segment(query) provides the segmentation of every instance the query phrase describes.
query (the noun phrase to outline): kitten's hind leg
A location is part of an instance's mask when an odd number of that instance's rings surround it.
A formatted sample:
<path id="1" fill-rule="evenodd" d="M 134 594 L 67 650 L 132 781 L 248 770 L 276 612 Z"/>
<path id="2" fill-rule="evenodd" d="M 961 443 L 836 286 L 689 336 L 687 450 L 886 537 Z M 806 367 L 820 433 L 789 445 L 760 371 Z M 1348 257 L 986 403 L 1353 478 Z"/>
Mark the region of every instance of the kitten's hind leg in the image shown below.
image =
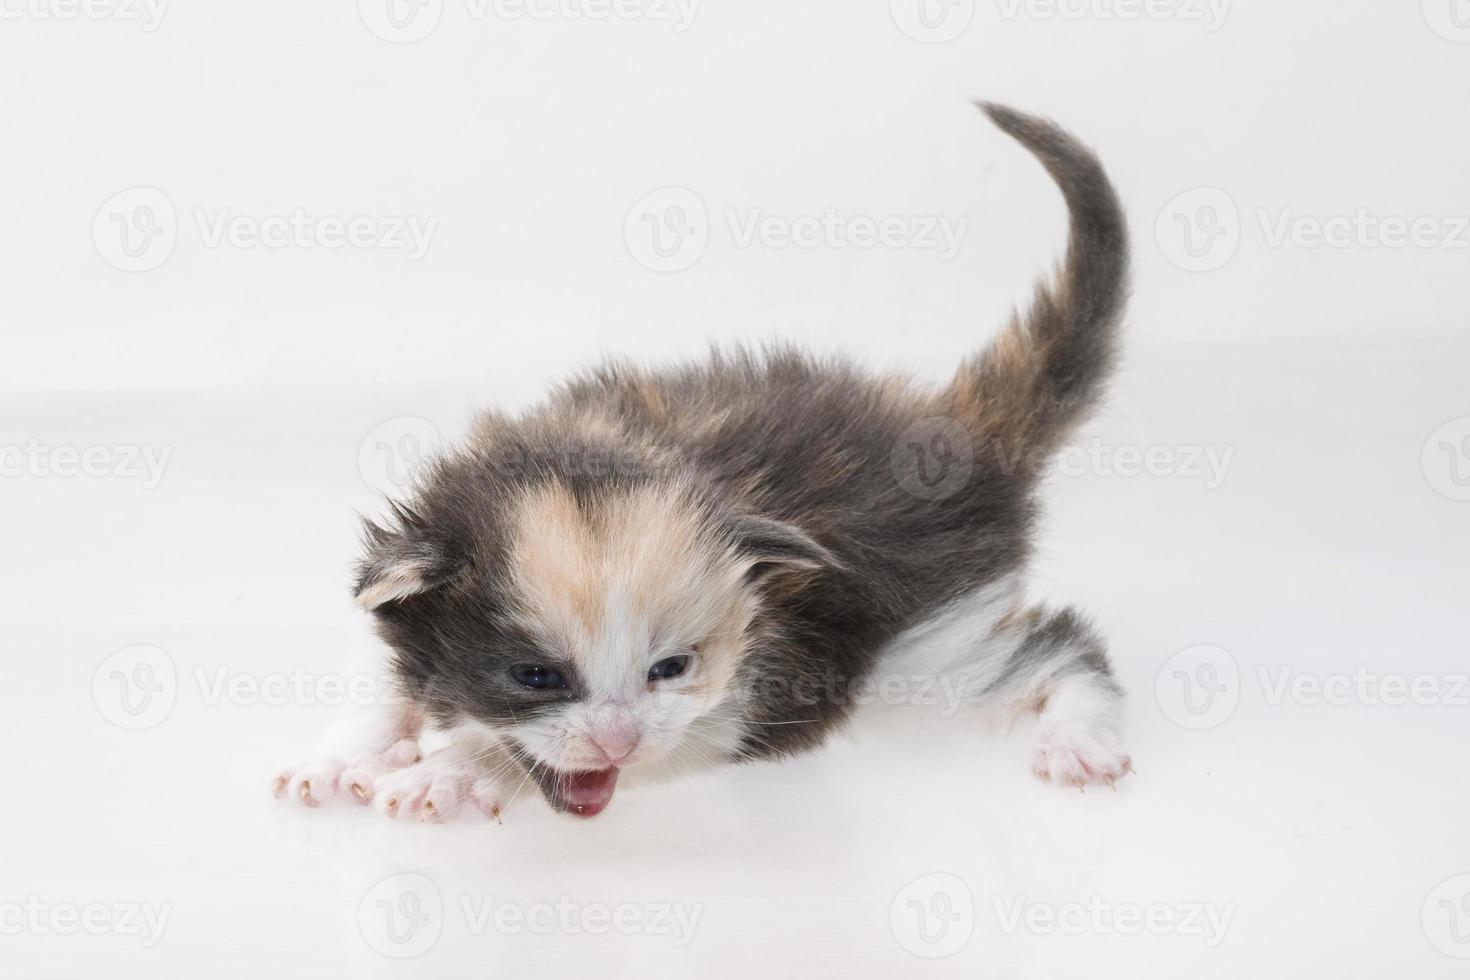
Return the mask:
<path id="1" fill-rule="evenodd" d="M 1044 781 L 1071 786 L 1110 785 L 1131 770 L 1131 762 L 1121 745 L 1123 691 L 1113 678 L 1101 639 L 1088 623 L 1072 609 L 1052 613 L 1038 608 L 1006 618 L 997 628 L 992 640 L 1005 651 L 984 692 L 987 699 L 998 699 L 1037 715 L 1037 744 L 1032 770 Z"/>

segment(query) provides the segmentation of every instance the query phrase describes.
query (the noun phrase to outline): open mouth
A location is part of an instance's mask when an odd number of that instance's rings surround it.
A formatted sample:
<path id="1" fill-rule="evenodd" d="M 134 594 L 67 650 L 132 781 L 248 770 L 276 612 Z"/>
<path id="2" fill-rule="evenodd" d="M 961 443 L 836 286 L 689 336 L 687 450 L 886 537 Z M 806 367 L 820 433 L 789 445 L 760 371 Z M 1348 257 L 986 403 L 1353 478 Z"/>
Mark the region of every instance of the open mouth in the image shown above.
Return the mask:
<path id="1" fill-rule="evenodd" d="M 556 810 L 581 817 L 590 818 L 602 812 L 612 799 L 620 770 L 616 766 L 598 770 L 574 772 L 558 772 L 539 765 L 535 771 L 537 780 L 546 798 Z"/>

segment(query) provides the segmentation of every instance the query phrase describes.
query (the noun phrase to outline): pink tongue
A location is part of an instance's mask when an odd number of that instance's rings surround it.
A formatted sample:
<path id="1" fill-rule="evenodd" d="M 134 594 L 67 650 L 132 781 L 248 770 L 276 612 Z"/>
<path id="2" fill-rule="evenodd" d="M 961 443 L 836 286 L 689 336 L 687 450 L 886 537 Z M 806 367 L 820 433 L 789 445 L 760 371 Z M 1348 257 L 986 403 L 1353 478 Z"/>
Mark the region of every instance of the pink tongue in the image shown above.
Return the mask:
<path id="1" fill-rule="evenodd" d="M 575 773 L 564 778 L 562 796 L 569 811 L 583 817 L 594 817 L 607 806 L 613 795 L 619 772 L 615 766 L 604 770 Z"/>

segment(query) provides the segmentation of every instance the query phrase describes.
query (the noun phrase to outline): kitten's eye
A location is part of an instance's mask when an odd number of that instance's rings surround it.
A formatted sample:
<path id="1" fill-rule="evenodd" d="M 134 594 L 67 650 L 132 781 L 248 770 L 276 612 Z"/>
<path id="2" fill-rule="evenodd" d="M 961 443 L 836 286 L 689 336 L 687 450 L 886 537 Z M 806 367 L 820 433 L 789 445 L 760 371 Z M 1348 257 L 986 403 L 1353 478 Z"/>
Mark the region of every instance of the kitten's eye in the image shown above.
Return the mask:
<path id="1" fill-rule="evenodd" d="M 676 677 L 683 673 L 686 669 L 690 659 L 689 655 L 680 655 L 663 659 L 649 669 L 648 681 L 654 681 Z"/>
<path id="2" fill-rule="evenodd" d="M 538 689 L 561 689 L 566 687 L 565 680 L 559 672 L 551 668 L 538 665 L 522 664 L 512 668 L 511 673 L 515 680 L 527 688 Z"/>

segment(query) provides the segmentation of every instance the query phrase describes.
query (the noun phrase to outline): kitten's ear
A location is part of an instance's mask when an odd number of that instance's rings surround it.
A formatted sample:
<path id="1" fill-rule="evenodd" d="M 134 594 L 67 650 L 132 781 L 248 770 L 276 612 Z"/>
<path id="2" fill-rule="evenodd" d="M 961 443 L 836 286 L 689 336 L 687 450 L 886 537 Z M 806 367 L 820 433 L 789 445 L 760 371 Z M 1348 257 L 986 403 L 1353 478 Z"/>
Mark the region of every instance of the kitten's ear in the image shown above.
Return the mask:
<path id="1" fill-rule="evenodd" d="M 394 508 L 399 527 L 389 529 L 365 520 L 366 554 L 359 564 L 355 595 L 357 603 L 367 610 L 373 610 L 387 603 L 399 602 L 447 583 L 459 575 L 464 566 L 456 548 L 429 533 L 421 520 L 405 509 Z"/>
<path id="2" fill-rule="evenodd" d="M 738 550 L 752 562 L 746 576 L 753 581 L 782 570 L 803 570 L 810 571 L 837 567 L 841 564 L 835 556 L 804 531 L 792 524 L 753 515 L 742 515 L 732 519 L 730 525 Z"/>

